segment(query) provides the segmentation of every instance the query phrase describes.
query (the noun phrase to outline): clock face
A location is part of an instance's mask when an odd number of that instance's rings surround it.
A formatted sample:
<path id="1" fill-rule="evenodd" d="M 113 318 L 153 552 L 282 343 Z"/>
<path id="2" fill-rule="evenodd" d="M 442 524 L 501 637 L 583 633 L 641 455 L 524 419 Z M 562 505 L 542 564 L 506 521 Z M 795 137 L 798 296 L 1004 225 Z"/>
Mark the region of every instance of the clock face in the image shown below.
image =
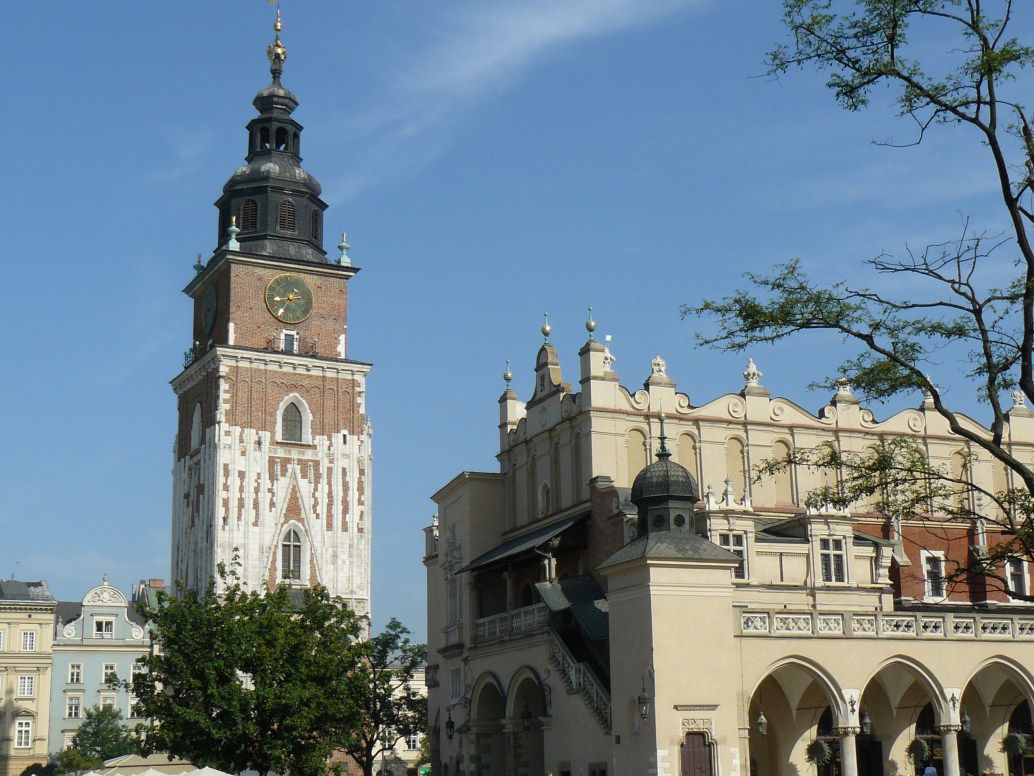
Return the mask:
<path id="1" fill-rule="evenodd" d="M 291 324 L 297 324 L 308 318 L 313 308 L 313 296 L 310 288 L 303 278 L 292 274 L 282 274 L 270 281 L 265 292 L 265 301 L 268 309 L 274 317 L 283 322 Z"/>
<path id="2" fill-rule="evenodd" d="M 210 334 L 215 324 L 217 309 L 217 293 L 214 285 L 210 285 L 205 294 L 202 301 L 202 313 L 204 330 L 206 334 Z"/>

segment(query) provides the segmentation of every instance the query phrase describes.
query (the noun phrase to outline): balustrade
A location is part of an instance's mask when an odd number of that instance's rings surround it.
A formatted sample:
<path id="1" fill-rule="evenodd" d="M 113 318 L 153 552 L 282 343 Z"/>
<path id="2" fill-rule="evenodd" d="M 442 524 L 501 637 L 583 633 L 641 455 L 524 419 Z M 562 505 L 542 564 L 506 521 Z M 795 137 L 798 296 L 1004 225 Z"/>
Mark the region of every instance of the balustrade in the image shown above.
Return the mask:
<path id="1" fill-rule="evenodd" d="M 1025 640 L 1034 639 L 1034 617 L 987 614 L 954 614 L 872 613 L 780 612 L 744 611 L 740 613 L 739 625 L 741 635 L 794 637 L 815 636 L 844 636 L 883 638 L 907 638 Z"/>

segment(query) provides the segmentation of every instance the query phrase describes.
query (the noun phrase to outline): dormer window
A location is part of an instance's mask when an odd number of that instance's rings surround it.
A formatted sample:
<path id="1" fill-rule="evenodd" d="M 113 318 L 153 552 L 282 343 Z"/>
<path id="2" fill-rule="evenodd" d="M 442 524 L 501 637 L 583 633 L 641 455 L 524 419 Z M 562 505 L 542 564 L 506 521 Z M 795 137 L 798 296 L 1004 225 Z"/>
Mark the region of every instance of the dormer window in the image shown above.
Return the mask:
<path id="1" fill-rule="evenodd" d="M 819 541 L 821 578 L 823 582 L 829 582 L 842 583 L 846 581 L 846 563 L 843 539 L 835 538 L 824 538 Z"/>
<path id="2" fill-rule="evenodd" d="M 296 228 L 296 211 L 294 203 L 290 200 L 285 200 L 279 205 L 278 218 L 278 227 L 280 231 L 287 232 L 295 232 Z"/>
<path id="3" fill-rule="evenodd" d="M 113 638 L 114 620 L 106 618 L 97 618 L 94 622 L 94 636 L 97 638 Z"/>
<path id="4" fill-rule="evenodd" d="M 240 229 L 245 232 L 257 230 L 258 226 L 258 208 L 256 200 L 252 199 L 246 199 L 242 205 L 240 211 Z"/>

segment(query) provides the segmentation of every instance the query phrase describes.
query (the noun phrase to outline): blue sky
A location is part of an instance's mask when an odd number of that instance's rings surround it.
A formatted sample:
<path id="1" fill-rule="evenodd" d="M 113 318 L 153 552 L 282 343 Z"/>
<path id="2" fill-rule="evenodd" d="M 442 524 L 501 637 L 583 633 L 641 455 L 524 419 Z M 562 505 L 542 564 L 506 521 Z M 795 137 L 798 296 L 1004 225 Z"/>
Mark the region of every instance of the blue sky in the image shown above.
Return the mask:
<path id="1" fill-rule="evenodd" d="M 893 150 L 871 145 L 872 138 L 908 138 L 909 125 L 888 119 L 891 96 L 877 92 L 872 109 L 857 115 L 839 111 L 815 74 L 795 74 L 778 82 L 762 77 L 764 52 L 783 35 L 775 0 L 444 0 L 288 1 L 284 3 L 285 84 L 300 97 L 306 166 L 325 186 L 328 236 L 347 228 L 360 274 L 351 286 L 350 355 L 374 362 L 368 399 L 375 432 L 374 611 L 378 623 L 393 615 L 424 633 L 423 531 L 434 510 L 428 496 L 460 470 L 495 468 L 497 404 L 505 358 L 511 357 L 517 391 L 528 394 L 543 310 L 549 311 L 566 376 L 575 381 L 587 304 L 612 344 L 625 386 L 641 384 L 658 352 L 695 404 L 741 387 L 744 358 L 696 349 L 678 305 L 733 290 L 742 274 L 796 256 L 827 280 L 864 278 L 861 258 L 957 235 L 961 213 L 993 232 L 999 228 L 990 169 L 966 130 L 940 129 L 917 149 Z M 170 479 L 176 406 L 169 385 L 190 339 L 189 302 L 181 293 L 197 251 L 209 255 L 215 243 L 215 197 L 244 154 L 251 98 L 269 80 L 265 57 L 273 11 L 261 0 L 213 2 L 19 3 L 6 8 L 5 105 L 2 229 L 6 353 L 0 417 L 5 433 L 0 510 L 0 575 L 48 579 L 59 598 L 77 598 L 106 571 L 123 588 L 142 577 L 169 577 Z M 816 409 L 827 395 L 805 391 L 809 382 L 829 374 L 843 353 L 836 339 L 813 338 L 752 353 L 770 389 Z M 963 407 L 973 403 L 961 384 L 951 395 Z"/>

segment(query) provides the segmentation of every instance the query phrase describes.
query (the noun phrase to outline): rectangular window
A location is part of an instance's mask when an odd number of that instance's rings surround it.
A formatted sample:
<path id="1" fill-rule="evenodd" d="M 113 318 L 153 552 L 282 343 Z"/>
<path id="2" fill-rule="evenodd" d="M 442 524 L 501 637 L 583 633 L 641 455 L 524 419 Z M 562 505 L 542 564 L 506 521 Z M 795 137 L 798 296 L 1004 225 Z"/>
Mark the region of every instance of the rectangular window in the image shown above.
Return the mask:
<path id="1" fill-rule="evenodd" d="M 412 734 L 405 737 L 405 745 L 407 750 L 412 751 L 418 750 L 420 745 L 419 739 L 420 739 L 419 734 Z"/>
<path id="2" fill-rule="evenodd" d="M 946 594 L 944 575 L 944 560 L 942 556 L 931 554 L 925 557 L 924 563 L 925 585 L 925 595 L 929 598 L 944 598 Z"/>
<path id="3" fill-rule="evenodd" d="M 15 748 L 26 749 L 31 747 L 32 741 L 32 724 L 31 720 L 17 720 L 15 727 Z"/>
<path id="4" fill-rule="evenodd" d="M 459 699 L 462 695 L 462 685 L 461 670 L 458 668 L 453 668 L 450 673 L 450 685 L 451 699 L 454 700 Z"/>
<path id="5" fill-rule="evenodd" d="M 1008 576 L 1010 588 L 1013 592 L 1014 597 L 1027 595 L 1027 581 L 1024 560 L 1017 558 L 1008 560 Z"/>
<path id="6" fill-rule="evenodd" d="M 100 702 L 100 706 L 110 708 L 114 708 L 116 704 L 116 695 L 101 695 Z"/>
<path id="7" fill-rule="evenodd" d="M 82 684 L 82 663 L 69 663 L 68 680 L 68 684 Z"/>
<path id="8" fill-rule="evenodd" d="M 843 539 L 825 538 L 820 540 L 820 563 L 822 582 L 846 582 L 846 566 Z"/>
<path id="9" fill-rule="evenodd" d="M 21 675 L 18 679 L 18 697 L 35 697 L 35 677 L 31 675 Z"/>
<path id="10" fill-rule="evenodd" d="M 113 638 L 114 623 L 114 619 L 96 619 L 94 622 L 94 635 L 98 638 Z"/>
<path id="11" fill-rule="evenodd" d="M 3 651 L 4 645 L 4 631 L 0 629 L 0 651 Z"/>
<path id="12" fill-rule="evenodd" d="M 130 697 L 128 707 L 128 718 L 132 719 L 136 719 L 140 718 L 139 700 L 134 697 Z"/>
<path id="13" fill-rule="evenodd" d="M 740 558 L 739 565 L 732 570 L 734 579 L 746 579 L 746 571 L 745 535 L 741 533 L 719 533 L 718 536 L 720 546 L 728 550 Z"/>
<path id="14" fill-rule="evenodd" d="M 283 333 L 283 352 L 290 353 L 297 353 L 298 347 L 298 339 L 297 332 L 284 330 Z"/>
<path id="15" fill-rule="evenodd" d="M 117 668 L 115 663 L 104 663 L 102 667 L 101 681 L 104 685 L 111 679 L 117 679 Z"/>
<path id="16" fill-rule="evenodd" d="M 604 764 L 590 764 L 588 772 L 589 776 L 607 776 L 607 766 Z"/>
<path id="17" fill-rule="evenodd" d="M 79 719 L 81 716 L 81 702 L 82 700 L 80 696 L 70 696 L 67 698 L 66 709 L 66 718 L 71 719 Z"/>
<path id="18" fill-rule="evenodd" d="M 23 631 L 21 635 L 21 650 L 24 652 L 32 652 L 36 651 L 36 631 Z"/>

